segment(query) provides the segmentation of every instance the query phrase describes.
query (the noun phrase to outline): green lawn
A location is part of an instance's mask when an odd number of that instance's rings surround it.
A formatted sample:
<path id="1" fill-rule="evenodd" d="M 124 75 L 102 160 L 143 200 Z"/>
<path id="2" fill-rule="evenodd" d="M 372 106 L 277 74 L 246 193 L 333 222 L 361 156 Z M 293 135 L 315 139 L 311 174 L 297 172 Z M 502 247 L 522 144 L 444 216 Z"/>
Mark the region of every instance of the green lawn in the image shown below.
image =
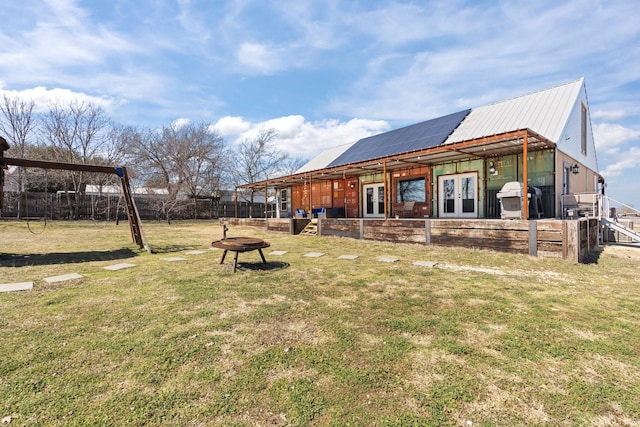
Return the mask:
<path id="1" fill-rule="evenodd" d="M 228 236 L 256 236 L 268 240 L 272 246 L 264 251 L 269 263 L 261 271 L 258 252 L 239 254 L 248 267 L 232 274 L 229 260 L 219 266 L 221 252 L 209 250 L 211 241 L 222 238 L 222 227 L 214 222 L 144 223 L 144 232 L 155 253 L 140 251 L 132 241 L 127 225 L 53 222 L 39 235 L 30 234 L 25 223 L 0 222 L 0 283 L 35 281 L 34 290 L 0 293 L 0 417 L 14 425 L 166 425 L 195 426 L 314 425 L 325 426 L 484 425 L 639 425 L 640 417 L 640 250 L 608 246 L 591 265 L 469 249 L 452 249 L 267 232 L 261 229 L 232 227 Z M 43 278 L 70 273 L 81 273 L 82 279 L 48 284 Z M 110 272 L 102 267 L 125 262 L 137 266 Z M 434 267 L 413 265 L 414 260 L 436 262 Z M 393 263 L 376 261 L 382 256 L 399 258 Z M 303 257 L 312 251 L 326 254 L 320 258 Z M 338 259 L 338 255 L 359 255 L 355 260 Z M 183 261 L 166 261 L 167 257 L 183 257 Z M 270 251 L 288 251 L 280 257 Z"/>

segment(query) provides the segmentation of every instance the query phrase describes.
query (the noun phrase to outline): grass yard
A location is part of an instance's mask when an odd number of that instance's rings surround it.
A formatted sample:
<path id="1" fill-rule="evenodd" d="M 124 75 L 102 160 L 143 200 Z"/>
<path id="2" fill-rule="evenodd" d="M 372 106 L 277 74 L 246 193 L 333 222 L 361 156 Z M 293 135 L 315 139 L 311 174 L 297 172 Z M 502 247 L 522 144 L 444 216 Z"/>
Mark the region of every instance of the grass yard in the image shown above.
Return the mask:
<path id="1" fill-rule="evenodd" d="M 144 231 L 155 253 L 149 254 L 133 245 L 127 225 L 53 222 L 39 235 L 30 234 L 25 223 L 0 222 L 0 283 L 34 281 L 34 290 L 0 293 L 0 417 L 5 425 L 63 426 L 131 425 L 232 426 L 312 425 L 317 426 L 443 426 L 569 425 L 630 426 L 640 425 L 640 249 L 607 246 L 594 263 L 577 265 L 564 261 L 500 253 L 275 233 L 253 228 L 231 227 L 228 236 L 258 236 L 272 243 L 264 252 L 269 262 L 264 270 L 253 269 L 261 262 L 257 251 L 239 254 L 249 268 L 231 273 L 231 253 L 224 265 L 219 265 L 221 251 L 209 250 L 211 241 L 222 238 L 222 227 L 214 222 L 144 223 Z M 70 273 L 82 274 L 83 278 L 49 284 L 42 279 Z M 111 272 L 102 267 L 128 262 L 136 266 Z M 377 261 L 381 256 L 398 258 L 396 262 Z M 436 265 L 413 265 L 414 261 L 433 261 Z M 357 259 L 337 259 L 341 255 L 358 255 Z M 320 257 L 304 257 L 311 252 L 325 253 Z M 282 256 L 271 255 L 271 251 L 288 251 Z"/>

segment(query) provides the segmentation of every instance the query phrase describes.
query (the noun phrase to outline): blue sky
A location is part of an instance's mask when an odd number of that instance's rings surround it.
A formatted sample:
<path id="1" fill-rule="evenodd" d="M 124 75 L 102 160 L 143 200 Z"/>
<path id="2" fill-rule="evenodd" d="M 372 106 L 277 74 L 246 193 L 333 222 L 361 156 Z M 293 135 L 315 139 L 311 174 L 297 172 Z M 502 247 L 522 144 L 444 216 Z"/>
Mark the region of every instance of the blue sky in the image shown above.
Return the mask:
<path id="1" fill-rule="evenodd" d="M 231 145 L 267 126 L 278 130 L 278 146 L 293 155 L 309 158 L 323 149 L 394 128 L 558 85 L 585 77 L 600 171 L 608 182 L 607 192 L 615 199 L 640 208 L 640 16 L 628 0 L 513 0 L 509 1 L 447 0 L 432 1 L 248 0 L 4 0 L 0 12 L 0 94 L 31 96 L 43 110 L 50 101 L 78 98 L 102 105 L 116 122 L 152 128 L 178 121 L 211 122 Z"/>

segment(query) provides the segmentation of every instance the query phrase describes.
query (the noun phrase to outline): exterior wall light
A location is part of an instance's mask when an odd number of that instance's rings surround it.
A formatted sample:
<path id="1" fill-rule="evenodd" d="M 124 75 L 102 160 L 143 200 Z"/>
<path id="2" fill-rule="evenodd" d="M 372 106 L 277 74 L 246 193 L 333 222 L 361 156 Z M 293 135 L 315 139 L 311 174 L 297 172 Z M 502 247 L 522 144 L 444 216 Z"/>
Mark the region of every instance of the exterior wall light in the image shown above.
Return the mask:
<path id="1" fill-rule="evenodd" d="M 493 161 L 489 163 L 489 174 L 492 175 L 496 175 L 498 174 L 497 170 L 495 166 L 495 164 Z"/>
<path id="2" fill-rule="evenodd" d="M 579 173 L 580 169 L 578 164 L 576 162 L 572 167 L 572 172 L 574 175 Z"/>

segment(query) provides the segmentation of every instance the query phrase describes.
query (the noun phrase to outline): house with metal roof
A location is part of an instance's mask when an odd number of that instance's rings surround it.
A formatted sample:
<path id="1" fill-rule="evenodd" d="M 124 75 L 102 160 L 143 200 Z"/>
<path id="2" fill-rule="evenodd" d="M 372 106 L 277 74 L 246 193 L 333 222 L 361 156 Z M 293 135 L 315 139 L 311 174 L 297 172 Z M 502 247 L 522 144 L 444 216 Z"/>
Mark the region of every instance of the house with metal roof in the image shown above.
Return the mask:
<path id="1" fill-rule="evenodd" d="M 537 194 L 541 204 L 532 217 L 532 208 L 525 202 L 522 208 L 524 218 L 562 218 L 569 213 L 564 196 L 585 193 L 600 193 L 605 182 L 599 174 L 584 78 L 569 83 L 488 105 L 461 111 L 341 145 L 321 153 L 293 174 L 243 186 L 237 188 L 273 189 L 277 191 L 277 217 L 293 217 L 297 211 L 314 212 L 322 211 L 329 216 L 348 218 L 500 218 L 502 207 L 498 195 L 506 183 L 521 182 L 522 194 Z"/>

